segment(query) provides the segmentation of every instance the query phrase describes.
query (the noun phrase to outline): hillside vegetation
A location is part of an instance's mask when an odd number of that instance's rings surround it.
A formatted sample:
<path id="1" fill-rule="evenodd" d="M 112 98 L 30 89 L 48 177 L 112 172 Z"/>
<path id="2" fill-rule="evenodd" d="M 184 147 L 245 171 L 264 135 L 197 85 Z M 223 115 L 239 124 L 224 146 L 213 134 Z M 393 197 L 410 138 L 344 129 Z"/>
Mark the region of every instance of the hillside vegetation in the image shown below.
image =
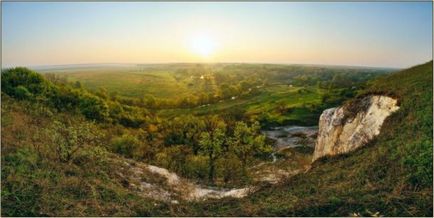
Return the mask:
<path id="1" fill-rule="evenodd" d="M 245 120 L 254 119 L 259 121 L 262 127 L 293 124 L 316 125 L 319 114 L 327 107 L 338 104 L 344 100 L 354 96 L 355 92 L 363 87 L 366 81 L 393 70 L 391 69 L 362 68 L 323 66 L 254 64 L 222 64 L 177 64 L 141 65 L 111 68 L 61 68 L 42 71 L 45 78 L 55 83 L 62 84 L 72 83 L 76 87 L 83 87 L 101 97 L 117 101 L 121 104 L 125 105 L 145 108 L 161 117 L 170 119 L 174 117 L 190 114 L 197 116 L 211 115 L 221 115 L 239 120 Z"/>
<path id="2" fill-rule="evenodd" d="M 432 216 L 433 212 L 432 166 L 433 126 L 432 121 L 433 103 L 432 86 L 433 78 L 432 61 L 425 64 L 410 68 L 375 80 L 361 95 L 379 93 L 397 97 L 401 108 L 387 119 L 382 127 L 380 135 L 367 146 L 349 154 L 331 158 L 326 158 L 315 162 L 308 172 L 295 176 L 276 186 L 263 187 L 261 190 L 242 200 L 228 199 L 224 201 L 214 201 L 193 205 L 186 205 L 180 210 L 185 215 L 222 216 L 347 216 L 356 215 L 371 216 L 375 215 L 392 216 Z"/>
<path id="3" fill-rule="evenodd" d="M 1 199 L 3 216 L 203 216 L 239 216 L 256 215 L 279 216 L 304 215 L 338 215 L 345 216 L 355 213 L 370 215 L 378 212 L 382 215 L 432 215 L 432 70 L 432 62 L 385 76 L 386 70 L 269 65 L 194 65 L 142 66 L 128 68 L 135 75 L 146 74 L 146 78 L 157 77 L 165 78 L 166 86 L 150 86 L 157 94 L 170 86 L 185 85 L 177 97 L 175 88 L 165 97 L 152 95 L 149 89 L 144 96 L 127 96 L 112 92 L 111 88 L 63 77 L 61 72 L 40 74 L 24 67 L 2 70 L 2 132 Z M 317 161 L 310 170 L 275 185 L 256 181 L 269 168 L 301 171 L 311 157 L 312 148 L 289 149 L 278 154 L 280 159 L 273 163 L 271 142 L 260 131 L 280 125 L 315 125 L 323 108 L 336 106 L 356 95 L 361 96 L 372 93 L 381 93 L 399 98 L 401 109 L 385 122 L 380 136 L 368 146 L 351 154 Z M 151 164 L 168 169 L 196 184 L 221 188 L 236 188 L 254 185 L 259 188 L 257 192 L 243 199 L 228 198 L 195 202 L 186 201 L 175 195 L 176 203 L 158 200 L 152 194 L 132 188 L 142 181 L 172 190 L 161 176 L 143 171 L 137 172 L 143 164 Z M 82 75 L 66 70 L 77 77 L 90 76 L 94 82 L 113 71 Z M 204 94 L 194 98 L 184 97 L 183 89 L 188 97 L 197 92 Z M 119 80 L 125 88 L 130 85 L 129 80 Z M 258 166 L 265 171 L 254 170 Z"/>

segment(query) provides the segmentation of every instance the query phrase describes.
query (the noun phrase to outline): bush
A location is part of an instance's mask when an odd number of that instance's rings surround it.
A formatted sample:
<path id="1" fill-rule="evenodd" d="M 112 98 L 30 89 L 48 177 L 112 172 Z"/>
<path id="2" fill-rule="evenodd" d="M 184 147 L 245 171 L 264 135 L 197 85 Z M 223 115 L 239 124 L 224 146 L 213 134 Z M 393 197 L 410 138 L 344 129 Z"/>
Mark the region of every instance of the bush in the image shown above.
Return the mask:
<path id="1" fill-rule="evenodd" d="M 61 162 L 69 162 L 74 159 L 76 154 L 86 147 L 90 146 L 94 146 L 101 136 L 93 125 L 82 121 L 77 124 L 68 121 L 64 123 L 58 121 L 54 121 L 52 125 L 47 129 L 47 134 L 50 138 L 50 147 L 54 154 L 57 160 Z"/>
<path id="2" fill-rule="evenodd" d="M 29 94 L 40 95 L 44 95 L 51 88 L 51 84 L 44 79 L 41 75 L 26 68 L 20 67 L 16 67 L 18 68 L 13 68 L 2 71 L 1 75 L 1 79 L 2 91 L 6 93 L 11 96 L 17 97 L 19 98 Z"/>
<path id="3" fill-rule="evenodd" d="M 78 106 L 80 102 L 80 97 L 81 93 L 78 91 L 65 87 L 58 87 L 52 91 L 49 96 L 51 106 L 52 106 L 61 111 L 73 110 L 77 109 Z"/>
<path id="4" fill-rule="evenodd" d="M 107 119 L 109 114 L 108 107 L 106 103 L 101 99 L 98 97 L 88 94 L 86 95 L 85 95 L 80 99 L 79 108 L 82 114 L 87 118 L 92 120 L 103 121 Z"/>
<path id="5" fill-rule="evenodd" d="M 14 93 L 13 96 L 20 100 L 27 99 L 32 95 L 24 86 L 20 85 L 18 86 L 14 89 Z"/>
<path id="6" fill-rule="evenodd" d="M 135 136 L 127 134 L 125 134 L 120 137 L 117 137 L 112 140 L 111 146 L 114 151 L 115 152 L 129 158 L 137 157 L 139 156 L 136 151 L 140 147 L 140 143 L 138 139 Z"/>

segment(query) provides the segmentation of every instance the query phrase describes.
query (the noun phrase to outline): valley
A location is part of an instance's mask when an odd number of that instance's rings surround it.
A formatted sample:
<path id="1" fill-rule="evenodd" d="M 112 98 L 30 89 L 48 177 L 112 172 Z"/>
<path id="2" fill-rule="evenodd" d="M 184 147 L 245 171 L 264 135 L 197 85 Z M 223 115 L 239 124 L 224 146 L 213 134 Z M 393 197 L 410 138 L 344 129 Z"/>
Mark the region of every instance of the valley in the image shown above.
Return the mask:
<path id="1" fill-rule="evenodd" d="M 22 204 L 5 204 L 7 213 L 17 215 L 45 214 L 50 215 L 130 215 L 135 213 L 154 215 L 281 215 L 278 210 L 286 207 L 260 204 L 258 209 L 247 210 L 252 202 L 267 196 L 275 204 L 285 197 L 275 192 L 280 189 L 302 202 L 315 194 L 304 194 L 309 189 L 323 188 L 318 182 L 329 177 L 315 177 L 323 169 L 336 170 L 335 165 L 343 156 L 316 158 L 318 138 L 321 131 L 320 115 L 329 108 L 344 105 L 353 105 L 342 115 L 346 120 L 359 110 L 354 100 L 373 93 L 381 93 L 398 98 L 405 112 L 405 94 L 378 90 L 376 82 L 392 77 L 397 73 L 380 69 L 373 69 L 300 66 L 231 64 L 219 65 L 187 65 L 158 65 L 158 71 L 152 67 L 142 73 L 128 73 L 132 68 L 136 72 L 138 66 L 106 72 L 99 69 L 76 69 L 35 72 L 24 68 L 11 69 L 2 73 L 2 129 L 3 159 L 7 164 L 2 167 L 5 193 L 13 193 L 26 187 L 24 204 L 33 205 L 21 213 Z M 57 208 L 59 196 L 53 192 L 61 194 L 65 204 L 72 208 L 83 207 L 82 211 Z M 135 85 L 137 79 L 153 78 L 150 87 L 145 84 Z M 130 95 L 129 87 L 142 90 L 146 94 Z M 296 214 L 302 213 L 303 207 L 288 203 Z M 94 196 L 84 205 L 100 205 L 93 211 L 94 206 L 83 206 L 83 196 Z M 112 209 L 110 201 L 123 202 L 127 205 Z M 109 77 L 111 73 L 124 75 L 119 81 Z M 366 162 L 357 160 L 352 167 L 365 166 Z M 217 200 L 225 210 L 210 205 Z M 248 206 L 239 212 L 239 203 Z M 308 215 L 318 215 L 315 211 L 310 209 Z M 36 170 L 34 178 L 27 176 Z M 255 71 L 254 81 L 249 75 Z M 338 173 L 346 173 L 346 169 L 340 169 Z M 112 82 L 96 83 L 105 79 Z M 21 178 L 22 184 L 12 178 Z M 159 87 L 158 80 L 166 85 Z M 19 165 L 20 171 L 13 170 Z M 310 181 L 297 183 L 306 179 Z"/>
<path id="2" fill-rule="evenodd" d="M 25 1 L 7 0 L 1 2 L 1 54 L 0 145 L 0 217 L 433 217 L 433 2 L 424 0 L 391 2 L 351 1 L 310 2 L 298 1 L 255 2 L 241 1 L 228 2 L 116 1 Z"/>

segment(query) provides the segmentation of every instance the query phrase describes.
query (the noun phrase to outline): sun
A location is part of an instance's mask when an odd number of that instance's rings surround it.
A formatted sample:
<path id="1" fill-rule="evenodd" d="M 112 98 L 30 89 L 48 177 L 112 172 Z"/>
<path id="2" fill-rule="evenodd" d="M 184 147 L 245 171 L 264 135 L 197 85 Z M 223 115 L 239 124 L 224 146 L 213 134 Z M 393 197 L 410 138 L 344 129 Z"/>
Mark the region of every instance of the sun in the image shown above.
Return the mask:
<path id="1" fill-rule="evenodd" d="M 207 34 L 202 33 L 191 37 L 190 44 L 190 48 L 192 52 L 204 58 L 208 58 L 214 54 L 217 46 L 217 43 L 215 39 L 211 36 Z"/>

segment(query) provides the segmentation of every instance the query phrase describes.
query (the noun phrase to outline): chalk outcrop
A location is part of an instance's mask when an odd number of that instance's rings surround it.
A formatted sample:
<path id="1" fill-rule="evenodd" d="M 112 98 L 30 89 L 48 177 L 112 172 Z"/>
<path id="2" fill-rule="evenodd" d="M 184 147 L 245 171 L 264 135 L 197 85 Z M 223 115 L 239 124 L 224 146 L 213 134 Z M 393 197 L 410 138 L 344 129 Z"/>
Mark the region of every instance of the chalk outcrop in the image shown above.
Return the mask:
<path id="1" fill-rule="evenodd" d="M 123 172 L 116 172 L 126 186 L 139 193 L 139 195 L 159 201 L 169 202 L 173 204 L 179 204 L 178 200 L 197 201 L 208 199 L 218 199 L 226 197 L 238 198 L 242 198 L 256 191 L 257 187 L 250 186 L 242 188 L 227 189 L 214 187 L 203 187 L 177 175 L 176 173 L 171 172 L 167 169 L 131 160 L 124 159 L 120 164 L 118 164 Z M 123 160 L 119 156 L 118 159 Z"/>
<path id="2" fill-rule="evenodd" d="M 335 108 L 331 108 L 324 111 L 320 117 L 318 137 L 315 145 L 315 149 L 312 162 L 323 156 L 332 156 L 349 152 L 364 145 L 380 133 L 381 126 L 386 118 L 392 113 L 398 110 L 397 100 L 391 97 L 376 95 L 372 95 L 357 100 L 350 104 Z"/>

